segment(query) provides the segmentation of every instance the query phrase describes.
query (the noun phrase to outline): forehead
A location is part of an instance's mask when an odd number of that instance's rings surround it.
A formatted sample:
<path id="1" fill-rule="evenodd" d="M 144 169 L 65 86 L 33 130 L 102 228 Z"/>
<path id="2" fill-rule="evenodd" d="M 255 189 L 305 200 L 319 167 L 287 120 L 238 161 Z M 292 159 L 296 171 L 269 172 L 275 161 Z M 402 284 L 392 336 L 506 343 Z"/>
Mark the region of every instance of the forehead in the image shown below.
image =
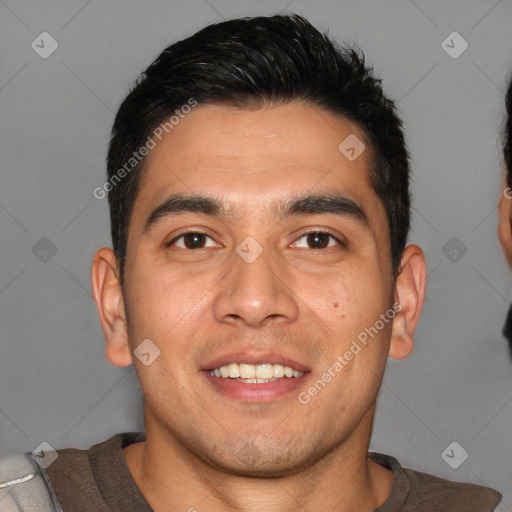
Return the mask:
<path id="1" fill-rule="evenodd" d="M 225 202 L 226 211 L 234 217 L 254 214 L 258 211 L 273 212 L 279 211 L 279 204 L 294 196 L 324 193 L 341 194 L 364 206 L 368 219 L 380 230 L 387 221 L 383 206 L 369 184 L 369 174 L 372 158 L 362 130 L 355 124 L 336 114 L 306 104 L 290 103 L 254 109 L 243 109 L 218 105 L 198 105 L 161 137 L 146 158 L 145 167 L 133 213 L 134 220 L 143 217 L 172 194 L 209 195 Z"/>

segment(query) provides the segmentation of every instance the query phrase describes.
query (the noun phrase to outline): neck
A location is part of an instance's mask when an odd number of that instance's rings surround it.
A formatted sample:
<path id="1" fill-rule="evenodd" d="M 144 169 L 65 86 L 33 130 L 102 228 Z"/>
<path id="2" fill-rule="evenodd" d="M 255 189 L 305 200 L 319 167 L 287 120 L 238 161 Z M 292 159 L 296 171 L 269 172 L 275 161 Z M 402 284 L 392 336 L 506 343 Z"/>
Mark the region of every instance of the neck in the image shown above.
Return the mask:
<path id="1" fill-rule="evenodd" d="M 156 423 L 146 421 L 146 442 L 131 445 L 123 449 L 126 463 L 137 485 L 154 511 L 161 512 L 168 510 L 170 502 L 175 510 L 221 512 L 257 512 L 264 510 L 279 512 L 290 512 L 299 509 L 371 512 L 385 501 L 389 493 L 393 476 L 392 472 L 368 459 L 367 455 L 374 409 L 367 414 L 354 432 L 321 459 L 310 466 L 296 470 L 291 474 L 276 478 L 260 478 L 243 476 L 214 467 L 198 457 Z"/>

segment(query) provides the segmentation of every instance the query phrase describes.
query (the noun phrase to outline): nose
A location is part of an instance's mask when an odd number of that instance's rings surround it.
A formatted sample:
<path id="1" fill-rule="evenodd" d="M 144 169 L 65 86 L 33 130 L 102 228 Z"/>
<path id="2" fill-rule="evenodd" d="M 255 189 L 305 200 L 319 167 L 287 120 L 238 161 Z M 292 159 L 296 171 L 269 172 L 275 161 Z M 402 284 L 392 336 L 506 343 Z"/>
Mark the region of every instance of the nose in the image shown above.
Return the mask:
<path id="1" fill-rule="evenodd" d="M 278 262 L 268 249 L 264 249 L 260 255 L 253 261 L 245 259 L 238 254 L 234 254 L 234 264 L 221 283 L 213 304 L 215 317 L 218 322 L 227 323 L 234 325 L 241 324 L 255 328 L 264 326 L 270 322 L 287 323 L 297 320 L 299 311 L 297 298 L 292 290 L 293 284 L 291 277 L 285 270 L 285 262 Z"/>

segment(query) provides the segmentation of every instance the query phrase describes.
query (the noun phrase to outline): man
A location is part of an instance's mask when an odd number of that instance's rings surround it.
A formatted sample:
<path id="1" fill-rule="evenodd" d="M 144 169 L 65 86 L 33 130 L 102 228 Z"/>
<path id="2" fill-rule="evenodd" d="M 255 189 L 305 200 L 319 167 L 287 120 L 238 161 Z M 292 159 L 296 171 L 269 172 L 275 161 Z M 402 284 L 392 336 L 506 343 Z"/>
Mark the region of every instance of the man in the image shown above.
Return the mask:
<path id="1" fill-rule="evenodd" d="M 424 300 L 426 272 L 423 253 L 417 245 L 405 245 L 409 226 L 409 165 L 401 124 L 392 102 L 383 96 L 380 84 L 354 50 L 338 48 L 300 16 L 240 19 L 210 26 L 163 51 L 121 105 L 114 124 L 108 158 L 108 181 L 94 192 L 98 198 L 109 192 L 113 249 L 101 248 L 93 260 L 92 287 L 106 342 L 106 358 L 118 367 L 134 364 L 145 401 L 146 432 L 120 434 L 87 450 L 61 449 L 50 465 L 48 454 L 39 454 L 42 472 L 62 511 L 283 511 L 306 510 L 397 512 L 493 511 L 502 496 L 497 491 L 474 485 L 451 482 L 403 468 L 394 457 L 368 452 L 376 401 L 388 356 L 397 359 L 408 357 Z"/>
<path id="2" fill-rule="evenodd" d="M 499 206 L 499 213 L 498 236 L 508 263 L 512 269 L 512 166 L 512 79 L 511 79 L 506 96 L 506 116 L 504 136 L 504 184 L 500 195 Z M 512 352 L 512 307 L 510 307 L 503 333 L 507 340 Z"/>

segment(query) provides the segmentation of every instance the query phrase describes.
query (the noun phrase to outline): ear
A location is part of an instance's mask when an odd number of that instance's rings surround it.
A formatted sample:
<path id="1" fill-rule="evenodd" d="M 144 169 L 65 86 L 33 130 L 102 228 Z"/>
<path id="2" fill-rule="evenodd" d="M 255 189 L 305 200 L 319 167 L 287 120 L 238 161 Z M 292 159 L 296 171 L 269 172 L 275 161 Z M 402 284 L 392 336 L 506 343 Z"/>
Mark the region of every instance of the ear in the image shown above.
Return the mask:
<path id="1" fill-rule="evenodd" d="M 499 219 L 498 228 L 498 237 L 506 258 L 508 264 L 512 269 L 512 190 L 508 187 L 504 186 L 501 192 L 498 204 Z"/>
<path id="2" fill-rule="evenodd" d="M 403 359 L 409 356 L 413 350 L 414 342 L 413 335 L 421 313 L 424 301 L 426 285 L 426 265 L 423 251 L 417 245 L 411 244 L 404 249 L 402 256 L 400 270 L 395 283 L 395 308 L 396 314 L 393 321 L 389 356 L 395 359 Z"/>
<path id="3" fill-rule="evenodd" d="M 116 366 L 127 366 L 133 363 L 129 347 L 125 308 L 123 296 L 115 254 L 110 248 L 102 248 L 95 253 L 91 271 L 92 291 L 106 343 L 106 356 L 109 362 Z"/>

